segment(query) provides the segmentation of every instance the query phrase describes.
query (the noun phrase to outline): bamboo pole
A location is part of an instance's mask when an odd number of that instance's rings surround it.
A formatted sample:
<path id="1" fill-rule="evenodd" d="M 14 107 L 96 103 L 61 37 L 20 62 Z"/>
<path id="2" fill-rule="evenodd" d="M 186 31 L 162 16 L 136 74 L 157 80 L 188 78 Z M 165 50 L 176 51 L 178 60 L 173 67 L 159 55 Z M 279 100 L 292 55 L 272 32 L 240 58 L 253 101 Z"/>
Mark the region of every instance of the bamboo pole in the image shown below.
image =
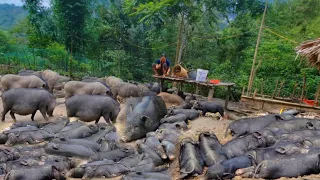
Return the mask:
<path id="1" fill-rule="evenodd" d="M 255 50 L 252 66 L 251 72 L 249 80 L 248 87 L 247 96 L 250 92 L 251 93 L 252 86 L 254 78 L 254 73 L 256 61 L 258 53 L 258 50 L 261 38 L 261 35 L 263 31 L 263 29 L 265 18 L 266 12 L 267 10 L 268 0 L 266 0 L 265 5 L 264 11 L 260 27 L 258 36 L 256 45 Z"/>
<path id="2" fill-rule="evenodd" d="M 260 93 L 262 96 L 262 98 L 264 98 L 263 91 L 263 84 L 264 82 L 263 79 L 260 85 Z"/>
<path id="3" fill-rule="evenodd" d="M 306 87 L 306 76 L 304 73 L 303 81 L 303 85 L 301 94 L 300 98 L 300 102 L 303 103 L 304 92 Z"/>
<path id="4" fill-rule="evenodd" d="M 292 101 L 294 98 L 296 89 L 298 85 L 298 83 L 295 83 L 293 89 L 292 93 L 290 98 L 291 98 Z"/>
<path id="5" fill-rule="evenodd" d="M 280 97 L 281 92 L 285 81 L 282 81 L 280 85 L 280 87 L 277 94 L 277 97 Z"/>
<path id="6" fill-rule="evenodd" d="M 257 89 L 256 88 L 253 94 L 253 98 L 255 98 L 257 93 Z"/>
<path id="7" fill-rule="evenodd" d="M 278 86 L 278 79 L 277 79 L 275 88 L 273 93 L 271 99 L 273 99 L 277 90 Z"/>

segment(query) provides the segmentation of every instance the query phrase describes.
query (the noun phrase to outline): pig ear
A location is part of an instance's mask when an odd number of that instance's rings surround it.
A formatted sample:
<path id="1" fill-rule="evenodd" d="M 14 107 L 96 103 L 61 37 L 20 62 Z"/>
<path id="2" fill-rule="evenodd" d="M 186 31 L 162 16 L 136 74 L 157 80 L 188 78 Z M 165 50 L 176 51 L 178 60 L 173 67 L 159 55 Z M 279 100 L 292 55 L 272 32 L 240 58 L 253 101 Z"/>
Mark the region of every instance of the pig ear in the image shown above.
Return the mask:
<path id="1" fill-rule="evenodd" d="M 62 137 L 60 138 L 59 139 L 59 140 L 64 141 L 66 141 L 66 138 Z"/>
<path id="2" fill-rule="evenodd" d="M 53 149 L 58 150 L 59 148 L 57 144 L 53 144 L 52 147 Z"/>
<path id="3" fill-rule="evenodd" d="M 54 170 L 58 171 L 58 168 L 56 166 L 52 166 L 52 170 Z"/>
<path id="4" fill-rule="evenodd" d="M 314 127 L 313 123 L 309 122 L 307 122 L 306 125 L 308 129 L 314 129 Z"/>
<path id="5" fill-rule="evenodd" d="M 312 147 L 312 142 L 308 140 L 305 140 L 302 142 L 301 143 L 304 148 L 308 148 Z"/>
<path id="6" fill-rule="evenodd" d="M 101 138 L 97 141 L 98 144 L 102 144 L 100 143 L 104 140 Z"/>
<path id="7" fill-rule="evenodd" d="M 149 123 L 150 123 L 149 119 L 150 121 L 150 117 L 146 116 L 141 116 L 141 119 L 145 126 L 149 126 L 148 122 Z"/>
<path id="8" fill-rule="evenodd" d="M 285 120 L 279 115 L 275 115 L 275 119 L 278 120 Z"/>
<path id="9" fill-rule="evenodd" d="M 124 148 L 123 151 L 127 153 L 131 150 L 127 148 Z"/>
<path id="10" fill-rule="evenodd" d="M 21 165 L 28 166 L 28 164 L 27 160 L 21 160 L 20 163 Z"/>
<path id="11" fill-rule="evenodd" d="M 260 139 L 262 138 L 262 133 L 257 131 L 258 132 L 254 132 L 253 135 L 255 138 Z"/>
<path id="12" fill-rule="evenodd" d="M 129 112 L 133 112 L 133 108 L 131 103 L 129 106 Z"/>
<path id="13" fill-rule="evenodd" d="M 10 154 L 10 150 L 8 149 L 4 149 L 4 153 L 8 155 Z"/>
<path id="14" fill-rule="evenodd" d="M 280 146 L 276 148 L 275 151 L 281 154 L 285 154 L 287 150 L 286 149 L 285 147 L 281 146 Z"/>
<path id="15" fill-rule="evenodd" d="M 58 168 L 56 166 L 52 166 L 52 173 L 55 175 L 53 176 L 57 175 L 53 173 L 56 173 L 58 172 Z"/>

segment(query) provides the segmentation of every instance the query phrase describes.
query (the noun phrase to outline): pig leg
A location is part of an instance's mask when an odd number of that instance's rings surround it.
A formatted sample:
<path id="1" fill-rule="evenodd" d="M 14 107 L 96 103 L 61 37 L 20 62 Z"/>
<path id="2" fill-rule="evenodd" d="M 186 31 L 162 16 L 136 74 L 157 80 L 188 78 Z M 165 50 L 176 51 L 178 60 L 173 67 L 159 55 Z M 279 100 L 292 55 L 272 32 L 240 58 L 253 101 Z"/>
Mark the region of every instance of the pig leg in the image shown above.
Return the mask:
<path id="1" fill-rule="evenodd" d="M 96 125 L 99 121 L 101 119 L 99 118 L 98 118 L 95 122 Z"/>
<path id="2" fill-rule="evenodd" d="M 5 121 L 5 115 L 8 113 L 9 109 L 5 108 L 4 109 L 2 113 L 2 121 Z"/>
<path id="3" fill-rule="evenodd" d="M 203 110 L 202 113 L 202 115 L 204 118 L 207 112 L 207 110 Z"/>
<path id="4" fill-rule="evenodd" d="M 46 114 L 46 109 L 45 108 L 41 108 L 39 109 L 42 115 L 47 122 L 48 118 Z"/>
<path id="5" fill-rule="evenodd" d="M 241 176 L 243 178 L 253 178 L 255 169 L 255 167 L 253 166 L 250 167 L 236 170 L 235 175 L 237 176 Z"/>
<path id="6" fill-rule="evenodd" d="M 14 121 L 15 122 L 16 122 L 16 118 L 14 112 L 10 111 L 10 114 L 12 118 Z"/>
<path id="7" fill-rule="evenodd" d="M 107 114 L 106 114 L 103 116 L 106 122 L 106 123 L 111 125 L 112 124 L 110 120 L 110 116 Z"/>
<path id="8" fill-rule="evenodd" d="M 31 116 L 31 120 L 34 121 L 34 117 L 36 113 L 36 112 L 37 111 L 33 112 Z"/>
<path id="9" fill-rule="evenodd" d="M 224 109 L 223 108 L 219 108 L 218 106 L 218 111 L 221 117 L 220 118 L 221 121 L 224 117 Z"/>

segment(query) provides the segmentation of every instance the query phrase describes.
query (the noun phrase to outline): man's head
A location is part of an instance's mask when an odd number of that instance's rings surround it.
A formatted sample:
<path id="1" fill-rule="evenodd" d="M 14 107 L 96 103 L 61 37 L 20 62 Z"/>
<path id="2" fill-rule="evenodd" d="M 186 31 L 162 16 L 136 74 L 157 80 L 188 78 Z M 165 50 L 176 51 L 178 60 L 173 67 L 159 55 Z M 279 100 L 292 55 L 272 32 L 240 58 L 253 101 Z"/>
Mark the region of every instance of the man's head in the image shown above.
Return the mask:
<path id="1" fill-rule="evenodd" d="M 166 62 L 166 58 L 165 57 L 161 57 L 160 62 L 161 60 L 161 64 L 165 63 Z"/>

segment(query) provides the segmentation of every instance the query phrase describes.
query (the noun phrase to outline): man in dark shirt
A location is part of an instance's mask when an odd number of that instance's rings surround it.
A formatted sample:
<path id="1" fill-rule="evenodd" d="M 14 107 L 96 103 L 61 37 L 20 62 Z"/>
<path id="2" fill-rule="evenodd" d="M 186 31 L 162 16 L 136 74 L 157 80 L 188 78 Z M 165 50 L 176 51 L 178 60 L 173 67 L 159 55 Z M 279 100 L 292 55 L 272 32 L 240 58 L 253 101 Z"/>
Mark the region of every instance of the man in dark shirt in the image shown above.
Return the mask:
<path id="1" fill-rule="evenodd" d="M 152 67 L 154 71 L 156 76 L 161 76 L 159 75 L 165 76 L 169 76 L 170 72 L 170 63 L 169 59 L 167 59 L 165 54 L 161 54 L 163 55 L 156 61 L 156 64 L 153 64 Z"/>

